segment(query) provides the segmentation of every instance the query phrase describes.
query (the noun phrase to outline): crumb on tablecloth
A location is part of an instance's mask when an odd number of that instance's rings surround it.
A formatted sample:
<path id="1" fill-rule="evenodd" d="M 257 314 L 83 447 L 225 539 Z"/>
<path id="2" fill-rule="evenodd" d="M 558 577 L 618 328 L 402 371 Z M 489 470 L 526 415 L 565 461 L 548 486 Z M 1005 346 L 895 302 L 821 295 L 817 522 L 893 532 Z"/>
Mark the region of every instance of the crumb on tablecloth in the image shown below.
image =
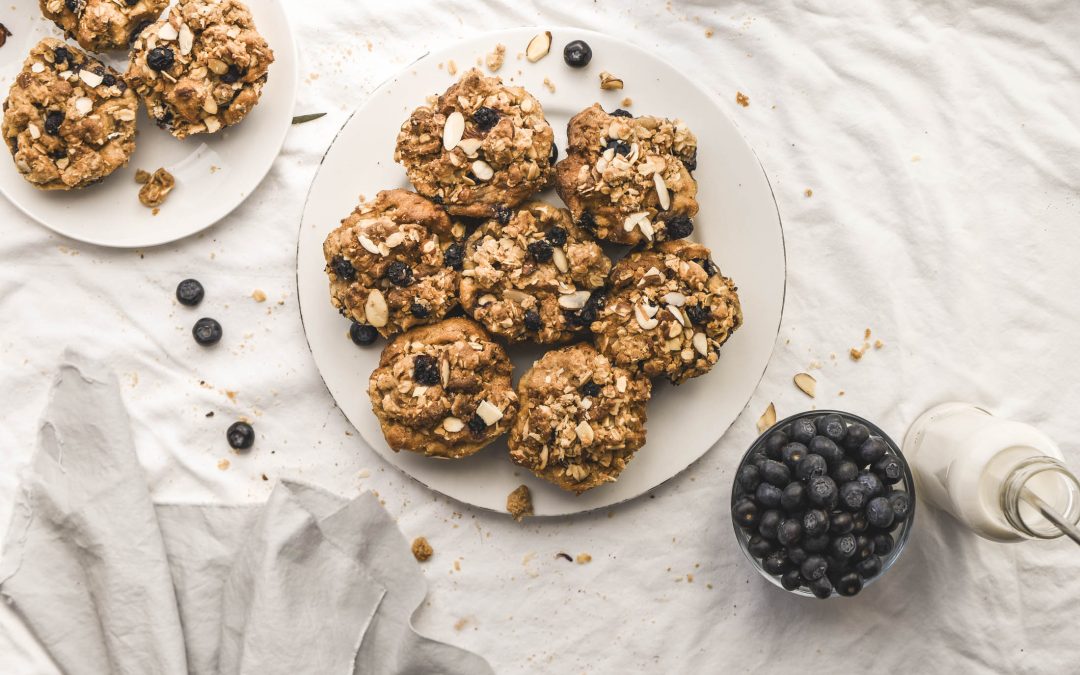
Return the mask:
<path id="1" fill-rule="evenodd" d="M 545 77 L 543 83 L 546 88 L 552 93 L 556 93 L 556 86 L 549 78 Z"/>
<path id="2" fill-rule="evenodd" d="M 507 510 L 517 522 L 521 522 L 525 516 L 529 516 L 533 515 L 533 507 L 530 490 L 526 485 L 522 484 L 508 495 L 506 505 Z"/>
<path id="3" fill-rule="evenodd" d="M 581 553 L 577 555 L 576 560 L 577 564 L 582 565 L 590 563 L 592 560 L 592 556 L 587 553 Z"/>
<path id="4" fill-rule="evenodd" d="M 633 100 L 629 97 L 624 97 L 621 102 L 621 106 L 625 107 L 624 108 L 633 106 Z"/>
<path id="5" fill-rule="evenodd" d="M 447 61 L 447 70 L 448 74 L 455 77 L 458 71 L 457 66 L 454 60 L 451 59 Z"/>
<path id="6" fill-rule="evenodd" d="M 854 347 L 852 347 L 849 352 L 850 358 L 855 361 L 859 361 L 864 355 L 864 351 Z"/>
<path id="7" fill-rule="evenodd" d="M 256 302 L 261 303 L 266 301 L 267 297 L 264 291 L 260 289 L 255 289 L 252 293 L 251 298 Z"/>
<path id="8" fill-rule="evenodd" d="M 426 562 L 433 554 L 433 549 L 425 537 L 418 537 L 413 540 L 411 547 L 412 553 L 416 560 L 420 562 Z"/>
<path id="9" fill-rule="evenodd" d="M 813 196 L 813 190 L 810 188 L 806 188 L 804 192 L 805 197 L 809 198 Z"/>
<path id="10" fill-rule="evenodd" d="M 599 76 L 601 89 L 608 90 L 620 90 L 624 88 L 624 83 L 622 79 L 607 71 L 602 71 Z"/>
<path id="11" fill-rule="evenodd" d="M 502 66 L 505 60 L 506 48 L 503 44 L 497 44 L 492 52 L 486 55 L 485 60 L 486 67 L 493 73 L 498 71 Z"/>
<path id="12" fill-rule="evenodd" d="M 217 464 L 218 469 L 224 471 L 229 469 L 230 465 L 230 460 L 222 458 L 224 459 L 219 460 Z"/>
<path id="13" fill-rule="evenodd" d="M 743 107 L 749 107 L 749 99 L 746 95 L 741 92 L 737 92 L 736 97 L 736 102 Z"/>
<path id="14" fill-rule="evenodd" d="M 877 339 L 874 343 L 875 350 L 876 349 L 880 349 L 884 347 L 884 343 L 881 339 Z"/>

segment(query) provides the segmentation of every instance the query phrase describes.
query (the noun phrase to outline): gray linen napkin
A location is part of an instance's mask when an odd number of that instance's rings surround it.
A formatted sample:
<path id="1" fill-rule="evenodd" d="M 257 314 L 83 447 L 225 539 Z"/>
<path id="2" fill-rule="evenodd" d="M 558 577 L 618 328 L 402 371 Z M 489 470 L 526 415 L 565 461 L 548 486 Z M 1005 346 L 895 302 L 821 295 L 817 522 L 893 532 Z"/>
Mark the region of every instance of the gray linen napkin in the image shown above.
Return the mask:
<path id="1" fill-rule="evenodd" d="M 134 451 L 128 418 L 114 377 L 101 375 L 77 356 L 68 354 L 59 370 L 48 409 L 41 424 L 37 454 L 20 487 L 0 569 L 0 596 L 13 605 L 55 660 L 67 673 L 225 673 L 415 673 L 480 674 L 493 672 L 480 656 L 419 636 L 409 620 L 427 593 L 424 580 L 400 531 L 370 493 L 350 501 L 314 487 L 292 482 L 279 483 L 264 506 L 153 505 Z"/>

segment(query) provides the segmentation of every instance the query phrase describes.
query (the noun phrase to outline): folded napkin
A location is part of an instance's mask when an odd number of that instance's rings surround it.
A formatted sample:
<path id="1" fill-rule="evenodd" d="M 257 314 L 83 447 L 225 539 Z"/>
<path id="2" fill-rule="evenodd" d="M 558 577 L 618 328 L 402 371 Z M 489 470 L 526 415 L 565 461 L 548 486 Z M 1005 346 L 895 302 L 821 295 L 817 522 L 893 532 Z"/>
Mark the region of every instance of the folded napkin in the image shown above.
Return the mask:
<path id="1" fill-rule="evenodd" d="M 426 585 L 401 532 L 370 493 L 349 501 L 309 485 L 284 481 L 276 486 L 265 506 L 153 505 L 134 448 L 116 377 L 99 374 L 80 357 L 68 354 L 60 368 L 40 430 L 38 451 L 20 486 L 0 568 L 0 595 L 15 608 L 65 673 L 287 674 L 410 673 L 480 674 L 493 672 L 484 658 L 418 635 L 409 620 L 426 595 Z"/>

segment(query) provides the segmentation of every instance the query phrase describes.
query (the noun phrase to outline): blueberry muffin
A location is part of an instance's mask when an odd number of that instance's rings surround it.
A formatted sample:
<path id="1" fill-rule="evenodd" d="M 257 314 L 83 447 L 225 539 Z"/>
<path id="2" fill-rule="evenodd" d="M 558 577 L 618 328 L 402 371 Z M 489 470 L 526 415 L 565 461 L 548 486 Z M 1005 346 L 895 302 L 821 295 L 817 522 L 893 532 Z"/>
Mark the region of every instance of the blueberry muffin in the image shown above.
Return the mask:
<path id="1" fill-rule="evenodd" d="M 112 49 L 126 49 L 144 27 L 157 19 L 168 5 L 170 0 L 40 0 L 40 6 L 44 15 L 62 29 L 68 37 L 75 40 L 85 49 L 92 51 L 102 51 Z"/>
<path id="2" fill-rule="evenodd" d="M 398 136 L 394 160 L 405 167 L 409 179 L 419 193 L 442 202 L 452 215 L 486 218 L 495 217 L 497 208 L 513 208 L 548 185 L 554 173 L 555 148 L 553 132 L 537 99 L 522 88 L 505 86 L 498 77 L 486 77 L 473 68 L 436 100 L 416 109 L 402 126 Z"/>
<path id="3" fill-rule="evenodd" d="M 504 211 L 475 230 L 466 242 L 460 289 L 461 303 L 465 311 L 492 333 L 512 342 L 529 340 L 541 343 L 555 343 L 568 340 L 587 328 L 596 315 L 585 308 L 595 306 L 594 293 L 603 286 L 611 267 L 610 261 L 591 236 L 573 223 L 567 211 L 538 201 L 529 201 L 515 211 Z"/>
<path id="4" fill-rule="evenodd" d="M 521 410 L 509 436 L 510 457 L 513 461 L 559 487 L 579 494 L 587 490 L 616 480 L 636 452 L 645 442 L 646 405 L 651 393 L 651 381 L 613 363 L 588 344 L 582 343 L 547 352 L 522 378 L 518 387 Z"/>
<path id="5" fill-rule="evenodd" d="M 135 149 L 137 98 L 116 72 L 78 49 L 56 39 L 46 38 L 34 47 L 12 85 L 4 105 L 2 133 L 19 173 L 35 187 L 46 190 L 67 190 L 95 184 L 126 164 Z"/>
<path id="6" fill-rule="evenodd" d="M 133 45 L 126 79 L 144 100 L 149 116 L 179 140 L 197 133 L 213 133 L 242 121 L 257 104 L 268 76 L 268 68 L 274 59 L 273 52 L 256 29 L 252 16 L 246 6 L 237 0 L 182 0 L 172 7 L 166 19 L 152 24 L 140 33 Z"/>
<path id="7" fill-rule="evenodd" d="M 436 324 L 415 328 L 395 338 L 383 351 L 378 367 L 369 378 L 369 395 L 387 443 L 395 451 L 405 450 L 439 458 L 459 458 L 474 454 L 509 429 L 517 415 L 518 401 L 511 382 L 512 366 L 504 349 L 490 338 L 477 323 L 459 316 Z"/>
<path id="8" fill-rule="evenodd" d="M 440 321 L 456 306 L 462 245 L 454 242 L 455 231 L 463 233 L 461 226 L 453 224 L 443 209 L 427 199 L 406 190 L 381 191 L 374 200 L 361 203 L 323 242 L 332 303 L 344 316 L 356 322 L 373 326 L 386 337 L 416 326 Z"/>
<path id="9" fill-rule="evenodd" d="M 730 279 L 723 277 L 711 259 L 709 249 L 699 244 L 686 241 L 663 242 L 653 249 L 631 253 L 615 266 L 610 277 L 610 288 L 598 318 L 591 326 L 597 348 L 619 366 L 638 369 L 648 377 L 665 376 L 676 384 L 709 371 L 718 359 L 720 347 L 742 323 L 742 312 L 736 288 Z"/>
<path id="10" fill-rule="evenodd" d="M 568 128 L 569 141 L 566 158 L 556 165 L 556 189 L 578 222 L 593 231 L 597 237 L 614 243 L 636 245 L 685 238 L 693 231 L 693 218 L 698 211 L 696 182 L 690 172 L 696 168 L 697 139 L 681 121 L 648 116 L 633 117 L 623 111 L 608 115 L 597 103 L 571 118 Z"/>

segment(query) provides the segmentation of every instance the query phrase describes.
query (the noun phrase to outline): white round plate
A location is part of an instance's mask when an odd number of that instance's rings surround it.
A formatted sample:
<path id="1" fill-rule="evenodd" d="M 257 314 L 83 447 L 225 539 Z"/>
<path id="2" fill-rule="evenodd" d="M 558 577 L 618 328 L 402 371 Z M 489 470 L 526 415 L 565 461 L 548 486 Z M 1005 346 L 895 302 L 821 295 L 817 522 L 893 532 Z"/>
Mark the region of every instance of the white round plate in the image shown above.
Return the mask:
<path id="1" fill-rule="evenodd" d="M 298 77 L 296 49 L 286 15 L 278 0 L 246 0 L 258 27 L 276 55 L 259 103 L 241 124 L 213 135 L 199 134 L 180 142 L 155 125 L 141 106 L 138 114 L 136 149 L 128 165 L 93 187 L 66 192 L 37 190 L 20 176 L 5 147 L 0 158 L 0 190 L 16 207 L 46 227 L 72 239 L 103 246 L 126 248 L 154 246 L 174 241 L 209 228 L 243 202 L 263 179 L 279 152 L 291 123 Z M 43 37 L 63 37 L 60 29 L 42 16 L 37 0 L 16 0 L 12 13 L 5 13 L 4 20 L 13 34 L 0 51 L 0 89 L 4 97 L 31 48 Z M 138 168 L 153 171 L 162 166 L 176 177 L 176 187 L 156 215 L 138 201 L 134 172 Z M 96 55 L 122 73 L 126 68 L 127 52 L 117 51 Z"/>
<path id="2" fill-rule="evenodd" d="M 531 487 L 536 515 L 562 515 L 600 508 L 641 495 L 682 471 L 712 447 L 744 408 L 766 368 L 778 332 L 785 292 L 785 257 L 781 225 L 770 186 L 754 154 L 714 100 L 674 68 L 638 48 L 608 36 L 579 29 L 552 29 L 554 40 L 550 55 L 535 64 L 513 58 L 539 29 L 519 28 L 482 35 L 423 58 L 377 89 L 346 123 L 326 154 L 309 192 L 298 240 L 298 294 L 307 337 L 317 365 L 333 397 L 366 442 L 392 464 L 429 487 L 465 503 L 494 510 L 505 510 L 507 494 L 523 482 Z M 504 80 L 524 86 L 541 100 L 561 151 L 565 148 L 567 121 L 597 100 L 610 111 L 627 95 L 633 98 L 633 112 L 683 118 L 699 139 L 699 210 L 694 237 L 711 248 L 722 272 L 736 280 L 746 323 L 725 345 L 714 371 L 676 387 L 658 379 L 648 411 L 648 440 L 617 481 L 576 496 L 537 479 L 508 459 L 505 440 L 497 441 L 469 459 L 445 461 L 388 449 L 372 411 L 367 391 L 368 377 L 377 365 L 383 341 L 368 348 L 356 347 L 347 337 L 349 323 L 331 307 L 322 249 L 323 240 L 355 206 L 359 195 L 372 197 L 380 190 L 409 186 L 404 171 L 392 159 L 397 131 L 411 110 L 431 94 L 443 91 L 453 82 L 444 65 L 451 60 L 466 68 L 499 42 L 508 46 L 508 58 L 500 73 Z M 572 39 L 585 39 L 595 52 L 592 65 L 575 71 L 562 62 L 562 47 Z M 602 91 L 597 84 L 600 67 L 614 62 L 627 85 L 624 91 Z M 543 351 L 538 347 L 510 348 L 518 378 Z M 549 76 L 558 90 L 553 94 L 542 83 Z M 562 205 L 552 190 L 541 198 Z"/>

